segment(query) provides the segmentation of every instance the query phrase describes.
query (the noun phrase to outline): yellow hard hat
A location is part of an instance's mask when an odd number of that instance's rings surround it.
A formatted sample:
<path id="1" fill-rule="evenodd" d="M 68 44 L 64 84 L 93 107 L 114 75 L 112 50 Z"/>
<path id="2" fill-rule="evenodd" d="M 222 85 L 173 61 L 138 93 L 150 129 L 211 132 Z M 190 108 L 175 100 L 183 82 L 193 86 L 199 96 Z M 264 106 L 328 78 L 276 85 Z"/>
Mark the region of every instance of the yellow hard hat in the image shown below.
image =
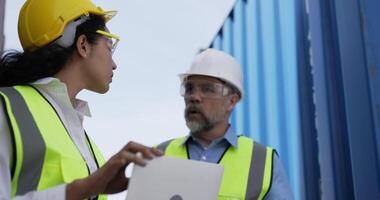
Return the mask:
<path id="1" fill-rule="evenodd" d="M 116 13 L 116 11 L 105 11 L 101 8 L 96 6 L 89 0 L 27 0 L 24 4 L 19 13 L 18 28 L 19 39 L 24 50 L 32 51 L 52 42 L 61 36 L 67 24 L 77 18 L 83 15 L 87 16 L 90 14 L 100 15 L 104 16 L 107 21 L 113 17 Z"/>

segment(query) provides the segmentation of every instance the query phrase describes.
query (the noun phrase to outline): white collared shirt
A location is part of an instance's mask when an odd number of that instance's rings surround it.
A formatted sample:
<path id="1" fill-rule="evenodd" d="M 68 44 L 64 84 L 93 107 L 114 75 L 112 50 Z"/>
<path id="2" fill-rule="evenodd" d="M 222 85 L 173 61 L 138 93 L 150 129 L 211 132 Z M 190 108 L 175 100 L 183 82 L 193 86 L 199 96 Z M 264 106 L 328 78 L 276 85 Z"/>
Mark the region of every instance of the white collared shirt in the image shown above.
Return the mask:
<path id="1" fill-rule="evenodd" d="M 97 166 L 92 154 L 87 145 L 83 125 L 84 116 L 91 117 L 90 111 L 87 102 L 77 99 L 75 100 L 74 105 L 71 104 L 65 84 L 58 79 L 50 77 L 48 78 L 44 78 L 30 84 L 41 92 L 43 96 L 47 99 L 57 112 L 67 130 L 88 166 L 91 174 L 97 170 Z M 11 195 L 11 177 L 10 170 L 12 165 L 13 151 L 12 142 L 9 130 L 9 126 L 6 120 L 3 106 L 0 106 L 0 200 L 9 200 Z M 16 196 L 13 200 L 65 200 L 66 196 L 66 185 L 64 184 L 46 190 L 30 192 L 22 196 Z"/>

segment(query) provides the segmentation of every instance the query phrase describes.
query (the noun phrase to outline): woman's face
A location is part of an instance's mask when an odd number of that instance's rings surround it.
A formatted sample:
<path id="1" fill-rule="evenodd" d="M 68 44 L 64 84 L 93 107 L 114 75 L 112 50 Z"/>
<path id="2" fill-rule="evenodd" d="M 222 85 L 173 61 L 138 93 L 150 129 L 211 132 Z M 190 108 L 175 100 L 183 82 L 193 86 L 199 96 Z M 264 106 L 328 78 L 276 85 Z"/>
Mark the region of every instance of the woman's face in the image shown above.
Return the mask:
<path id="1" fill-rule="evenodd" d="M 115 70 L 117 66 L 113 60 L 112 55 L 112 40 L 105 36 L 100 36 L 95 43 L 91 45 L 91 50 L 89 56 L 88 62 L 86 62 L 85 70 L 86 70 L 85 74 L 86 80 L 87 80 L 85 84 L 87 89 L 99 93 L 105 93 L 109 90 L 109 86 L 112 81 L 113 74 L 113 70 Z"/>

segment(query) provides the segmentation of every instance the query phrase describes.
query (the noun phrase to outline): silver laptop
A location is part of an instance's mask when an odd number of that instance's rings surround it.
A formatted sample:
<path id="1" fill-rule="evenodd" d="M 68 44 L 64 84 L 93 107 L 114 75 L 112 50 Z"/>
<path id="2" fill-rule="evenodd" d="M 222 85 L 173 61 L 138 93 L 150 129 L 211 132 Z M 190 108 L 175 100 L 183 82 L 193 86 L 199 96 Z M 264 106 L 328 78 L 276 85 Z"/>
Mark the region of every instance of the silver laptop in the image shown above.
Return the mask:
<path id="1" fill-rule="evenodd" d="M 224 168 L 220 165 L 210 163 L 167 157 L 159 157 L 147 162 L 147 166 L 142 167 L 135 165 L 133 169 L 131 178 L 128 189 L 126 200 L 217 200 Z"/>

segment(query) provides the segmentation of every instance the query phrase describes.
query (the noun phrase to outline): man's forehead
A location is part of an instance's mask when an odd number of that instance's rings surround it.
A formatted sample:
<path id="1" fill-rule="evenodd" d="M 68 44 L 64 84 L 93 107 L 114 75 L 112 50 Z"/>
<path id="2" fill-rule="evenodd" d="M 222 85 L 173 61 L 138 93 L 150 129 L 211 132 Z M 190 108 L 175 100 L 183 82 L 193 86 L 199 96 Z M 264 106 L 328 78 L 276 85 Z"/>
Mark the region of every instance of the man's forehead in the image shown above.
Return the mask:
<path id="1" fill-rule="evenodd" d="M 188 81 L 205 81 L 219 83 L 224 83 L 219 79 L 214 77 L 201 75 L 193 75 L 189 76 L 185 79 Z"/>

